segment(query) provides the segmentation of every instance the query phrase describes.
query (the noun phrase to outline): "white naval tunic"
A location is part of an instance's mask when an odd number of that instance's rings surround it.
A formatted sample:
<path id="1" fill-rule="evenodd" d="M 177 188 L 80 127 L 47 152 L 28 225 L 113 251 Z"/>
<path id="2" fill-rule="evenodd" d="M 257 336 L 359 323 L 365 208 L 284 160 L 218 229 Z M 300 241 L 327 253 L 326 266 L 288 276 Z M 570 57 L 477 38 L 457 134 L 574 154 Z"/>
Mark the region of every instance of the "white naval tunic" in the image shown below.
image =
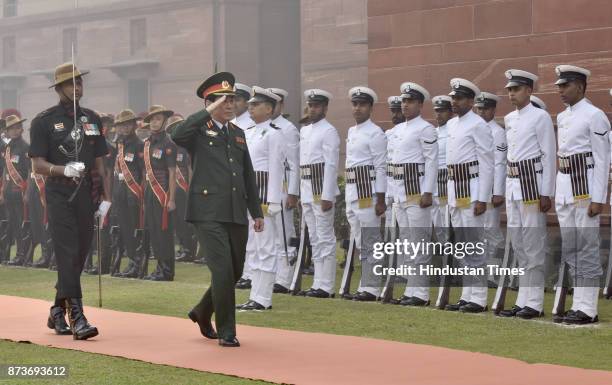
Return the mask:
<path id="1" fill-rule="evenodd" d="M 256 125 L 254 121 L 252 120 L 248 111 L 247 109 L 247 111 L 231 120 L 231 122 L 239 127 L 243 130 L 246 130 Z"/>

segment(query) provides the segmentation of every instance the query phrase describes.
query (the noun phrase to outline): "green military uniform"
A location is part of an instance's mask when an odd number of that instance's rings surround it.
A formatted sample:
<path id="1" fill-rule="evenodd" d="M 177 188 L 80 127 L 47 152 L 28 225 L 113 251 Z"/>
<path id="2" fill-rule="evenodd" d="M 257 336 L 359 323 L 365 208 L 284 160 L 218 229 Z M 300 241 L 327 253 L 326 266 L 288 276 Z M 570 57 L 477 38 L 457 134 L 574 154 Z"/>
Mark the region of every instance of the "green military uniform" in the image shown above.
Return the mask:
<path id="1" fill-rule="evenodd" d="M 214 312 L 219 339 L 230 340 L 236 337 L 235 322 L 235 298 L 234 285 L 242 274 L 248 231 L 247 208 L 252 218 L 263 218 L 257 191 L 255 176 L 243 131 L 232 123 L 227 122 L 225 128 L 214 122 L 207 111 L 203 110 L 190 116 L 172 132 L 172 138 L 177 144 L 187 149 L 193 161 L 193 173 L 190 185 L 186 214 L 186 220 L 194 224 L 198 239 L 204 250 L 212 277 L 211 286 L 192 312 L 196 314 L 198 321 L 209 320 Z M 217 94 L 222 93 L 233 94 L 233 76 L 223 72 L 232 78 L 218 74 L 208 79 L 199 89 L 198 96 L 205 98 L 207 85 L 213 86 Z M 215 80 L 219 81 L 218 87 L 214 87 Z"/>

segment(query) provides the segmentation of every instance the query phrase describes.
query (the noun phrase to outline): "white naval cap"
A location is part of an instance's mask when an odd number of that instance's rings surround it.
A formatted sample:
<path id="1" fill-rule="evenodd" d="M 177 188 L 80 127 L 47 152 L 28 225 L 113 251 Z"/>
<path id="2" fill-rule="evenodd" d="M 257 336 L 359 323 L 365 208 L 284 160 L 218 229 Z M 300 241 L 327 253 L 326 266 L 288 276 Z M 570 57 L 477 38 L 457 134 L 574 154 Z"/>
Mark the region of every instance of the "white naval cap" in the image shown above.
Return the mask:
<path id="1" fill-rule="evenodd" d="M 554 83 L 557 85 L 565 84 L 565 83 L 576 80 L 581 80 L 585 82 L 591 74 L 589 70 L 579 67 L 571 65 L 560 65 L 555 68 L 556 75 L 560 78 Z"/>
<path id="2" fill-rule="evenodd" d="M 452 91 L 447 95 L 451 96 L 460 95 L 466 96 L 469 98 L 474 98 L 480 94 L 480 89 L 473 83 L 468 80 L 461 78 L 454 78 L 450 80 L 450 84 Z"/>
<path id="3" fill-rule="evenodd" d="M 443 109 L 448 109 L 448 110 L 452 109 L 452 104 L 451 106 L 452 101 L 451 97 L 446 95 L 440 95 L 432 97 L 432 102 L 434 110 Z"/>
<path id="4" fill-rule="evenodd" d="M 262 87 L 257 86 L 253 86 L 252 89 L 251 97 L 248 101 L 248 103 L 255 103 L 266 102 L 275 104 L 283 99 L 278 95 L 277 95 L 271 91 Z"/>
<path id="5" fill-rule="evenodd" d="M 268 88 L 268 90 L 277 95 L 281 97 L 283 100 L 286 99 L 289 95 L 288 91 L 285 90 L 280 88 Z"/>
<path id="6" fill-rule="evenodd" d="M 418 99 L 422 102 L 430 99 L 430 94 L 425 88 L 418 84 L 413 82 L 403 82 L 400 87 L 401 95 L 402 99 Z"/>
<path id="7" fill-rule="evenodd" d="M 477 97 L 476 97 L 474 106 L 477 107 L 482 107 L 487 108 L 492 107 L 496 107 L 498 102 L 500 101 L 500 98 L 496 95 L 492 93 L 482 91 Z"/>
<path id="8" fill-rule="evenodd" d="M 531 95 L 530 98 L 531 104 L 538 108 L 545 110 L 547 110 L 547 105 L 538 97 L 534 95 Z"/>
<path id="9" fill-rule="evenodd" d="M 400 96 L 390 96 L 387 100 L 389 108 L 391 109 L 394 108 L 401 108 L 401 104 L 402 100 Z M 611 92 L 612 94 L 612 89 Z"/>
<path id="10" fill-rule="evenodd" d="M 367 87 L 361 86 L 357 86 L 350 89 L 348 93 L 349 98 L 353 101 L 364 101 L 368 102 L 372 104 L 376 103 L 378 101 L 378 97 L 375 91 Z"/>
<path id="11" fill-rule="evenodd" d="M 252 95 L 252 91 L 251 87 L 241 83 L 235 83 L 234 88 L 235 88 L 235 92 L 236 94 L 241 96 L 248 100 L 251 96 Z"/>
<path id="12" fill-rule="evenodd" d="M 510 69 L 505 71 L 505 75 L 509 82 L 505 86 L 505 88 L 513 87 L 522 85 L 526 85 L 534 89 L 534 83 L 538 80 L 538 76 L 532 73 L 522 70 L 514 69 Z"/>
<path id="13" fill-rule="evenodd" d="M 307 102 L 311 101 L 312 102 L 321 102 L 328 103 L 332 98 L 332 94 L 324 90 L 320 89 L 309 89 L 305 91 L 304 92 L 304 97 L 306 98 Z"/>

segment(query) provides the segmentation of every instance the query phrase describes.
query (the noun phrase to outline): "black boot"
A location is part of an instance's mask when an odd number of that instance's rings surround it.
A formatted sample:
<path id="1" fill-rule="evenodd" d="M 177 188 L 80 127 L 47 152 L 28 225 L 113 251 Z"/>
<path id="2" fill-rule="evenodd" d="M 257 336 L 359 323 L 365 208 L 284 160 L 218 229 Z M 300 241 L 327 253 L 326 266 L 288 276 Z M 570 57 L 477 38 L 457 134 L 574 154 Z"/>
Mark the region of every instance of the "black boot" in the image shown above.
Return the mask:
<path id="1" fill-rule="evenodd" d="M 98 332 L 97 328 L 89 324 L 83 312 L 82 299 L 78 298 L 70 298 L 66 300 L 66 306 L 68 310 L 70 325 L 73 335 L 73 339 L 78 340 L 85 340 L 97 336 Z"/>
<path id="2" fill-rule="evenodd" d="M 55 333 L 59 335 L 68 335 L 73 334 L 65 319 L 66 308 L 59 306 L 53 306 L 50 310 L 50 314 L 48 318 L 47 324 L 47 328 L 55 330 Z"/>

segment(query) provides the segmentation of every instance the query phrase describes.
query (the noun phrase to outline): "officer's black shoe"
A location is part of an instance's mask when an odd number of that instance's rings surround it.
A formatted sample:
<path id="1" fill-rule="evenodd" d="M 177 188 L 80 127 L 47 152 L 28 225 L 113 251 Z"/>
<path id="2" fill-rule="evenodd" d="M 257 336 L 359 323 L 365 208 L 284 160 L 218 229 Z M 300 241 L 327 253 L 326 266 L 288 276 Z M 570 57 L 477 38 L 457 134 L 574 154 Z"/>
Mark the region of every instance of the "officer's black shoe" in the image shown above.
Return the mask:
<path id="1" fill-rule="evenodd" d="M 168 282 L 173 281 L 173 277 L 169 276 L 161 275 L 155 275 L 150 278 L 151 281 L 161 281 Z"/>
<path id="2" fill-rule="evenodd" d="M 574 312 L 573 310 L 569 310 L 562 314 L 554 314 L 552 319 L 553 323 L 562 323 L 565 318 L 573 314 Z"/>
<path id="3" fill-rule="evenodd" d="M 306 296 L 316 298 L 334 298 L 334 294 L 333 293 L 329 293 L 321 289 L 316 289 L 308 292 L 306 292 Z"/>
<path id="4" fill-rule="evenodd" d="M 482 306 L 472 302 L 470 302 L 465 305 L 460 307 L 459 309 L 461 312 L 470 313 L 479 313 L 484 312 L 488 310 L 488 306 Z"/>
<path id="5" fill-rule="evenodd" d="M 312 288 L 307 289 L 309 290 L 302 290 L 298 291 L 295 295 L 300 296 L 311 296 L 308 294 L 311 294 L 316 290 Z"/>
<path id="6" fill-rule="evenodd" d="M 33 263 L 32 267 L 37 268 L 48 268 L 50 264 L 49 260 L 43 258 L 34 263 Z"/>
<path id="7" fill-rule="evenodd" d="M 517 313 L 516 312 L 516 316 L 522 319 L 531 319 L 541 317 L 545 314 L 544 313 L 536 310 L 527 306 L 525 306 L 522 310 Z"/>
<path id="8" fill-rule="evenodd" d="M 429 300 L 424 300 L 420 298 L 416 297 L 411 297 L 405 300 L 401 301 L 400 300 L 400 305 L 405 306 L 412 306 L 423 307 L 431 305 Z"/>
<path id="9" fill-rule="evenodd" d="M 360 292 L 358 291 L 353 294 L 352 294 L 349 292 L 345 293 L 340 295 L 340 298 L 346 300 L 352 300 L 362 292 Z"/>
<path id="10" fill-rule="evenodd" d="M 354 301 L 373 302 L 377 301 L 377 296 L 365 291 L 363 292 L 359 292 L 354 295 L 353 298 Z"/>
<path id="11" fill-rule="evenodd" d="M 15 258 L 15 259 L 8 261 L 7 265 L 12 266 L 23 266 L 24 264 L 22 260 Z"/>
<path id="12" fill-rule="evenodd" d="M 74 340 L 86 340 L 96 336 L 99 334 L 97 328 L 89 324 L 83 312 L 82 300 L 79 298 L 71 298 L 66 300 L 67 304 L 67 310 L 71 328 L 72 330 Z"/>
<path id="13" fill-rule="evenodd" d="M 157 274 L 155 273 L 156 272 L 152 273 L 143 277 L 142 279 L 145 280 L 154 280 L 154 281 L 158 280 L 161 276 Z"/>
<path id="14" fill-rule="evenodd" d="M 287 294 L 291 291 L 290 290 L 282 285 L 275 283 L 273 287 L 273 293 Z"/>
<path id="15" fill-rule="evenodd" d="M 66 312 L 64 308 L 59 306 L 53 306 L 50 310 L 50 314 L 47 321 L 47 328 L 54 330 L 57 335 L 72 335 L 72 332 L 65 320 L 65 314 Z"/>
<path id="16" fill-rule="evenodd" d="M 251 281 L 250 279 L 246 279 L 240 278 L 237 282 L 235 286 L 236 289 L 251 289 Z"/>
<path id="17" fill-rule="evenodd" d="M 516 305 L 514 305 L 511 309 L 507 310 L 503 310 L 498 313 L 498 316 L 503 317 L 507 317 L 507 318 L 516 316 L 518 312 L 520 312 L 523 308 L 520 307 Z"/>
<path id="18" fill-rule="evenodd" d="M 188 316 L 193 322 L 198 324 L 201 333 L 205 338 L 212 339 L 217 339 L 218 336 L 210 320 L 202 319 L 197 314 L 193 309 L 188 314 Z"/>
<path id="19" fill-rule="evenodd" d="M 573 311 L 563 318 L 563 323 L 571 325 L 584 325 L 593 323 L 597 323 L 599 321 L 597 315 L 593 318 L 579 310 L 577 311 Z"/>
<path id="20" fill-rule="evenodd" d="M 253 300 L 248 300 L 245 304 L 239 305 L 235 307 L 241 311 L 261 311 L 268 310 L 272 309 L 272 306 L 266 307 Z"/>
<path id="21" fill-rule="evenodd" d="M 448 304 L 445 306 L 445 310 L 450 311 L 459 311 L 461 307 L 467 305 L 468 303 L 468 302 L 464 300 L 460 300 L 455 304 Z"/>
<path id="22" fill-rule="evenodd" d="M 227 338 L 219 338 L 218 340 L 218 344 L 223 347 L 238 347 L 241 345 L 240 344 L 236 337 L 225 339 Z"/>

